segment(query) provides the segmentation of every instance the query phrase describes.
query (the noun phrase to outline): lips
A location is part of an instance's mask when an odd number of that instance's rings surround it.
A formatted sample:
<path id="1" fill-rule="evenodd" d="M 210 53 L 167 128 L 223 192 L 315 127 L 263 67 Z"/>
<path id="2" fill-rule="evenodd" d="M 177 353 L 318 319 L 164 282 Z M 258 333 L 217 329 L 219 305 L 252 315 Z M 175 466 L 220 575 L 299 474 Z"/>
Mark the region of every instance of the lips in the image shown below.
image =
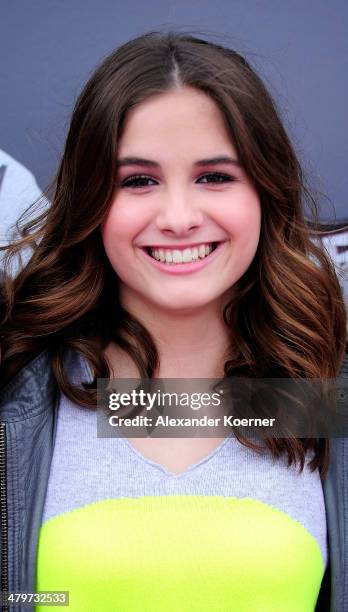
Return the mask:
<path id="1" fill-rule="evenodd" d="M 148 245 L 141 247 L 147 251 L 151 249 L 175 250 L 183 250 L 189 248 L 195 248 L 193 247 L 200 248 L 198 247 L 204 244 L 207 245 L 217 245 L 221 242 L 224 242 L 224 240 L 220 240 L 218 241 L 202 241 L 198 243 L 181 244 L 161 245 L 156 244 L 154 245 Z"/>
<path id="2" fill-rule="evenodd" d="M 139 249 L 145 259 L 150 263 L 152 267 L 156 268 L 160 271 L 172 275 L 182 275 L 194 273 L 199 271 L 205 267 L 210 265 L 219 255 L 220 251 L 224 248 L 224 244 L 228 241 L 225 241 L 213 243 L 217 246 L 209 255 L 201 259 L 187 263 L 181 263 L 169 264 L 155 259 L 150 255 L 148 254 L 146 246 Z"/>

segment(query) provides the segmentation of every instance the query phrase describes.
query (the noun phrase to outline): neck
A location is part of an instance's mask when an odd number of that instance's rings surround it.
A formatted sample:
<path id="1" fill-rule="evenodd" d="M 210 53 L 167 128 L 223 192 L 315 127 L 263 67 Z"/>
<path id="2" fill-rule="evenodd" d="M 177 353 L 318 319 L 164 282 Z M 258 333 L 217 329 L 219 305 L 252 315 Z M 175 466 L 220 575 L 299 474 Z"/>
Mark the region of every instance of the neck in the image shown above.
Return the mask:
<path id="1" fill-rule="evenodd" d="M 173 378 L 215 378 L 223 376 L 223 366 L 230 353 L 231 334 L 222 317 L 223 307 L 223 302 L 210 304 L 202 309 L 181 311 L 175 310 L 171 311 L 158 309 L 143 302 L 139 303 L 132 297 L 131 304 L 124 299 L 123 307 L 141 322 L 151 334 L 154 339 L 159 354 L 160 366 L 154 377 Z M 113 346 L 112 351 L 112 360 L 118 373 L 122 364 L 123 369 L 130 369 L 130 361 L 125 355 L 121 356 L 119 347 Z"/>

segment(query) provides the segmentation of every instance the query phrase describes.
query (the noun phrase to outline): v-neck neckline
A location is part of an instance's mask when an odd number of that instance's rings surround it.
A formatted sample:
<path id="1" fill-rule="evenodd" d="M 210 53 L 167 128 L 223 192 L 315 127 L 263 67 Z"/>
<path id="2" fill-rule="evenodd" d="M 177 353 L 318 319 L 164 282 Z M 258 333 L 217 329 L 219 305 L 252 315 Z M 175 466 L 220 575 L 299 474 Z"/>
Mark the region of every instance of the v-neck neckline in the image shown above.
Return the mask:
<path id="1" fill-rule="evenodd" d="M 183 478 L 205 463 L 206 463 L 213 459 L 222 449 L 233 436 L 231 432 L 222 442 L 207 455 L 197 462 L 190 465 L 183 471 L 178 473 L 174 473 L 164 466 L 148 458 L 135 448 L 126 437 L 122 436 L 118 439 L 122 439 L 129 451 L 138 457 L 139 461 L 158 471 L 162 472 L 163 475 L 176 480 Z M 88 377 L 92 380 L 93 378 L 90 367 L 86 360 L 82 357 L 82 362 Z"/>
<path id="2" fill-rule="evenodd" d="M 160 471 L 165 475 L 176 480 L 183 478 L 202 465 L 213 459 L 213 457 L 217 455 L 232 437 L 233 434 L 231 433 L 216 447 L 207 455 L 197 462 L 189 466 L 183 471 L 178 473 L 174 473 L 164 466 L 148 458 L 135 448 L 129 441 L 126 437 L 121 436 L 120 439 L 124 441 L 125 444 L 131 452 L 135 454 L 141 462 L 146 464 L 151 467 Z"/>

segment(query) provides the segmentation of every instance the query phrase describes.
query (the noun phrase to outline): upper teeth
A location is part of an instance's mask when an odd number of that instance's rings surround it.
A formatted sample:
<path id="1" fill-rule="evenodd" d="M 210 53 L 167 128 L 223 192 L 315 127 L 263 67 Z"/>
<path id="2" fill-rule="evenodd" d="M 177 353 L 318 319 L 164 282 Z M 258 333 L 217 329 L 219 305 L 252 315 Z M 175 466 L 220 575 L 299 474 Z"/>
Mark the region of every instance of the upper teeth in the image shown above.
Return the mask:
<path id="1" fill-rule="evenodd" d="M 182 250 L 176 249 L 177 250 L 160 249 L 162 248 L 156 249 L 150 248 L 150 252 L 151 256 L 158 260 L 163 262 L 174 263 L 185 263 L 198 260 L 199 258 L 203 258 L 211 253 L 213 247 L 213 243 L 208 244 L 203 244 L 198 247 L 188 248 Z"/>

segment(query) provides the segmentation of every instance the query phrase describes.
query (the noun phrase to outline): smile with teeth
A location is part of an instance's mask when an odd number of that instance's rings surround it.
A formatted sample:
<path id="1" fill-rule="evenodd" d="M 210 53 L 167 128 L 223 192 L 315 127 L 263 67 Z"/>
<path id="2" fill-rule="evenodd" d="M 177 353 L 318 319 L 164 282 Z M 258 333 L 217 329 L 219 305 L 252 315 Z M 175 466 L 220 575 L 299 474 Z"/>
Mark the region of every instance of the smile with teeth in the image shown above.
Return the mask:
<path id="1" fill-rule="evenodd" d="M 155 259 L 164 263 L 173 265 L 177 264 L 194 262 L 209 256 L 211 252 L 215 250 L 217 243 L 212 243 L 202 244 L 196 247 L 181 249 L 182 250 L 177 249 L 173 250 L 165 249 L 160 248 L 156 249 L 149 247 L 146 249 L 148 254 Z"/>

